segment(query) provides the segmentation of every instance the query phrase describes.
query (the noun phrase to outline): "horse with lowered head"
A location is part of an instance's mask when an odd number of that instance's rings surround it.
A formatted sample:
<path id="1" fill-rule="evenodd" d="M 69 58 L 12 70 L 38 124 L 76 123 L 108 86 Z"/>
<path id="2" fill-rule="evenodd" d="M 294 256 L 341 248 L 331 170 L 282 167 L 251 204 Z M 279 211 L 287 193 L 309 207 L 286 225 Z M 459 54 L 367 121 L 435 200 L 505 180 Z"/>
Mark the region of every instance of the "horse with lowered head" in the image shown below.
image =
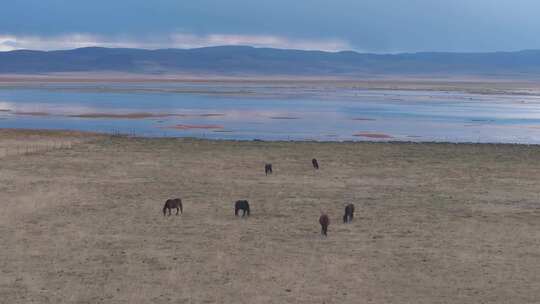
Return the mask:
<path id="1" fill-rule="evenodd" d="M 345 212 L 343 218 L 343 222 L 345 223 L 349 223 L 353 220 L 355 207 L 354 208 L 354 204 L 350 203 L 352 204 L 348 204 L 345 208 Z"/>
<path id="2" fill-rule="evenodd" d="M 319 165 L 317 159 L 313 158 L 312 160 L 312 164 L 314 168 L 314 169 L 318 170 L 319 169 Z"/>
<path id="3" fill-rule="evenodd" d="M 329 217 L 325 214 L 324 213 L 320 216 L 319 221 L 319 222 L 321 226 L 321 234 L 325 236 L 327 236 L 328 227 L 330 223 Z"/>
<path id="4" fill-rule="evenodd" d="M 267 163 L 266 165 L 265 163 L 265 173 L 266 175 L 274 173 L 272 171 L 272 164 Z"/>
<path id="5" fill-rule="evenodd" d="M 235 204 L 235 216 L 238 216 L 239 210 L 243 210 L 242 217 L 246 215 L 246 213 L 248 217 L 250 214 L 250 209 L 249 202 L 246 200 L 237 200 Z"/>
<path id="6" fill-rule="evenodd" d="M 169 217 L 171 215 L 171 211 L 172 209 L 176 209 L 177 210 L 176 215 L 179 215 L 179 213 L 183 213 L 183 209 L 182 202 L 180 198 L 175 198 L 177 199 L 168 199 L 165 203 L 164 208 L 163 206 L 163 211 L 164 217 L 166 214 L 167 209 L 169 213 Z"/>

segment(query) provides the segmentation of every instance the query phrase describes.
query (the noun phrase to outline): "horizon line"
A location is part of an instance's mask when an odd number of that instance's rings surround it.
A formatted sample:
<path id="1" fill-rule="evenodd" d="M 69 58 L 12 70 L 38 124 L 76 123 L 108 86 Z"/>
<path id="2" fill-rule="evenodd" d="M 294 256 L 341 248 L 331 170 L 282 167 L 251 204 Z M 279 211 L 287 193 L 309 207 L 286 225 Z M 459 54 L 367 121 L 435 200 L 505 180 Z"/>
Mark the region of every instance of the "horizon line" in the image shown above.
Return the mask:
<path id="1" fill-rule="evenodd" d="M 493 51 L 413 51 L 391 52 L 364 52 L 352 49 L 336 50 L 307 49 L 291 48 L 285 48 L 262 46 L 238 44 L 225 44 L 221 45 L 190 47 L 185 48 L 177 47 L 152 48 L 136 47 L 111 47 L 95 45 L 96 46 L 89 46 L 69 48 L 49 49 L 37 49 L 25 48 L 9 50 L 4 51 L 0 50 L 0 53 L 29 52 L 39 52 L 48 53 L 53 52 L 72 51 L 88 49 L 128 50 L 158 51 L 169 50 L 195 50 L 219 48 L 243 48 L 277 50 L 285 51 L 312 52 L 319 52 L 332 54 L 347 53 L 353 53 L 361 55 L 396 55 L 419 54 L 486 54 L 509 53 L 540 52 L 540 49 L 501 50 Z"/>

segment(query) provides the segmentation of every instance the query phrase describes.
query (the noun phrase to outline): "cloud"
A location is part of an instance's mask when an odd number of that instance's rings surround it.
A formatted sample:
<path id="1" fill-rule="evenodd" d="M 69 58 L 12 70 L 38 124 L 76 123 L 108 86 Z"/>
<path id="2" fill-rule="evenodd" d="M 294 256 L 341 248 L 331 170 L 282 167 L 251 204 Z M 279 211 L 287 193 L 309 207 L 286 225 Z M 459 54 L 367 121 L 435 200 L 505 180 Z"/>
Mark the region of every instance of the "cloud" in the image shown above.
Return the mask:
<path id="1" fill-rule="evenodd" d="M 61 35 L 49 36 L 15 35 L 0 35 L 0 51 L 8 51 L 21 49 L 42 50 L 57 50 L 96 46 L 100 47 L 157 49 L 166 48 L 190 48 L 225 45 L 247 45 L 257 47 L 265 47 L 289 49 L 335 51 L 350 50 L 350 45 L 346 41 L 338 39 L 294 39 L 281 36 L 267 35 L 216 34 L 199 35 L 184 33 L 176 33 L 168 35 L 154 35 L 134 38 L 129 36 L 110 36 L 76 33 Z"/>
<path id="2" fill-rule="evenodd" d="M 80 34 L 72 34 L 68 35 L 54 36 L 49 37 L 31 36 L 0 35 L 0 51 L 7 51 L 21 49 L 43 50 L 64 49 L 93 46 L 101 44 L 97 36 Z"/>
<path id="3" fill-rule="evenodd" d="M 300 39 L 292 39 L 280 36 L 264 35 L 241 35 L 219 34 L 214 34 L 203 36 L 197 36 L 186 34 L 176 34 L 172 36 L 174 43 L 180 45 L 190 42 L 194 46 L 236 45 L 248 45 L 258 47 L 267 47 L 289 49 L 338 51 L 351 49 L 350 45 L 345 41 L 337 39 L 322 39 L 318 40 Z"/>

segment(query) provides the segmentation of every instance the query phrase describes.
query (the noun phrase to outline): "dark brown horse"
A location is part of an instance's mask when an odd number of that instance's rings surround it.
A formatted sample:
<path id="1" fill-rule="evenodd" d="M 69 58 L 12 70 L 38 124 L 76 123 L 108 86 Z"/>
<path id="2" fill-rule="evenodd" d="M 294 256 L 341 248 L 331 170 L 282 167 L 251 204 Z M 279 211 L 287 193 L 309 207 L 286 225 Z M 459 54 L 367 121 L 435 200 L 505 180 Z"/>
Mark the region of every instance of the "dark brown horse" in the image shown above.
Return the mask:
<path id="1" fill-rule="evenodd" d="M 179 213 L 183 213 L 183 209 L 182 202 L 180 198 L 175 198 L 177 199 L 168 199 L 165 203 L 164 207 L 163 208 L 163 213 L 165 217 L 166 214 L 167 208 L 169 212 L 169 217 L 171 214 L 171 209 L 177 209 L 177 211 L 176 215 L 179 215 Z"/>
<path id="2" fill-rule="evenodd" d="M 349 223 L 353 220 L 355 207 L 354 208 L 354 204 L 348 204 L 345 208 L 345 213 L 343 217 L 343 222 L 345 223 Z"/>
<path id="3" fill-rule="evenodd" d="M 246 215 L 246 213 L 248 217 L 250 214 L 250 209 L 249 202 L 246 200 L 237 200 L 235 204 L 235 216 L 238 216 L 239 210 L 242 210 L 243 212 L 242 217 Z"/>
<path id="4" fill-rule="evenodd" d="M 317 159 L 313 158 L 312 160 L 312 164 L 315 169 L 317 170 L 319 169 L 319 165 Z"/>
<path id="5" fill-rule="evenodd" d="M 327 236 L 327 233 L 328 227 L 330 223 L 329 217 L 325 214 L 324 213 L 320 216 L 319 221 L 319 222 L 321 226 L 321 234 L 325 236 Z"/>
<path id="6" fill-rule="evenodd" d="M 265 173 L 266 175 L 274 173 L 272 171 L 272 164 L 265 164 Z"/>

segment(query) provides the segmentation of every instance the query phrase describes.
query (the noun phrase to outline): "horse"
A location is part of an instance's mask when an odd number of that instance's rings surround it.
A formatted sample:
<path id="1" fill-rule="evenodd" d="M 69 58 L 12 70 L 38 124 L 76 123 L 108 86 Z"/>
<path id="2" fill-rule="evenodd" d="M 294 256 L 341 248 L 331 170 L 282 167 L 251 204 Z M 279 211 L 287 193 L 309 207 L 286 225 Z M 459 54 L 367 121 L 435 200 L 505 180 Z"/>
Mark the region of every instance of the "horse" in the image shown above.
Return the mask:
<path id="1" fill-rule="evenodd" d="M 272 164 L 267 163 L 266 165 L 265 163 L 265 173 L 266 175 L 274 173 L 272 171 Z"/>
<path id="2" fill-rule="evenodd" d="M 248 217 L 250 214 L 250 209 L 249 202 L 246 200 L 237 200 L 235 204 L 235 216 L 238 216 L 239 209 L 243 211 L 242 217 L 246 215 L 246 213 Z"/>
<path id="3" fill-rule="evenodd" d="M 183 213 L 183 209 L 182 202 L 180 198 L 175 198 L 177 199 L 168 199 L 165 203 L 164 207 L 163 208 L 163 213 L 165 217 L 166 214 L 167 208 L 169 212 L 169 217 L 171 214 L 171 209 L 177 209 L 177 211 L 176 215 L 179 215 L 179 213 Z"/>
<path id="4" fill-rule="evenodd" d="M 330 223 L 329 217 L 325 214 L 324 213 L 320 216 L 319 221 L 319 222 L 321 226 L 321 234 L 325 236 L 327 236 L 327 233 L 328 227 Z"/>
<path id="5" fill-rule="evenodd" d="M 317 159 L 313 158 L 312 160 L 312 164 L 315 169 L 317 170 L 319 169 L 319 165 Z"/>
<path id="6" fill-rule="evenodd" d="M 343 222 L 345 223 L 349 223 L 353 220 L 355 207 L 354 208 L 354 204 L 348 204 L 345 208 L 345 213 L 343 217 Z"/>

